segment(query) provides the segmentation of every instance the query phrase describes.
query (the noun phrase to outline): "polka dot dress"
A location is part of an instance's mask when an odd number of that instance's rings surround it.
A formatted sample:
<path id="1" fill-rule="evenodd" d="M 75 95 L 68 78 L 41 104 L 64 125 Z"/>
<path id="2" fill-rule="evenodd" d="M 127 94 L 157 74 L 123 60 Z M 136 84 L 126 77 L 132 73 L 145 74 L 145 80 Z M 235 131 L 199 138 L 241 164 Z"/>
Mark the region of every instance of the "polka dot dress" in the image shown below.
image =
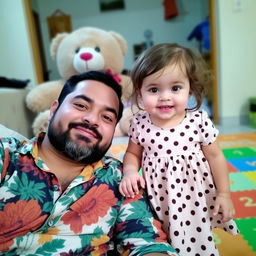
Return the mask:
<path id="1" fill-rule="evenodd" d="M 181 256 L 214 256 L 219 255 L 214 242 L 211 230 L 216 227 L 222 228 L 232 234 L 237 234 L 238 232 L 235 222 L 232 220 L 223 224 L 221 220 L 221 215 L 213 216 L 214 201 L 216 198 L 216 192 L 215 187 L 208 163 L 205 158 L 201 149 L 201 145 L 208 145 L 215 141 L 217 136 L 218 132 L 204 111 L 188 111 L 184 119 L 178 126 L 169 129 L 156 127 L 151 123 L 148 113 L 134 115 L 129 132 L 130 137 L 134 143 L 141 145 L 144 149 L 142 166 L 150 201 L 163 225 L 164 229 L 169 236 L 170 242 Z"/>

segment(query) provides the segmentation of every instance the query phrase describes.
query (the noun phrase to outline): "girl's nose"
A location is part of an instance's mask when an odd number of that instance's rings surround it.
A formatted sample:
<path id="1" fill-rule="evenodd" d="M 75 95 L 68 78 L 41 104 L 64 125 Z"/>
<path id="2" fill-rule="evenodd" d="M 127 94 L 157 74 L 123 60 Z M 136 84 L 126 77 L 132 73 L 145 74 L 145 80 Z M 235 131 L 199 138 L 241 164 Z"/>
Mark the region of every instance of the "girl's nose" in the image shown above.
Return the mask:
<path id="1" fill-rule="evenodd" d="M 159 99 L 162 101 L 170 100 L 171 98 L 171 93 L 168 91 L 165 91 L 161 92 Z"/>

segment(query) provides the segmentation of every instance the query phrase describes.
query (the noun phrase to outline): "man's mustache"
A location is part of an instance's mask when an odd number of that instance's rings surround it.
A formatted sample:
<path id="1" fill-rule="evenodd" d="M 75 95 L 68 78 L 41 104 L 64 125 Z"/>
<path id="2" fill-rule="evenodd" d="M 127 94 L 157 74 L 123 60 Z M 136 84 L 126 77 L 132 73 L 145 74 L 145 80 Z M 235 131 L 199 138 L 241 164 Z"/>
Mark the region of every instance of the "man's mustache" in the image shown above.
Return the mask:
<path id="1" fill-rule="evenodd" d="M 79 126 L 80 127 L 82 127 L 86 129 L 90 130 L 96 135 L 97 139 L 101 140 L 102 138 L 102 136 L 94 126 L 87 123 L 70 123 L 69 125 L 69 129 L 75 128 Z"/>

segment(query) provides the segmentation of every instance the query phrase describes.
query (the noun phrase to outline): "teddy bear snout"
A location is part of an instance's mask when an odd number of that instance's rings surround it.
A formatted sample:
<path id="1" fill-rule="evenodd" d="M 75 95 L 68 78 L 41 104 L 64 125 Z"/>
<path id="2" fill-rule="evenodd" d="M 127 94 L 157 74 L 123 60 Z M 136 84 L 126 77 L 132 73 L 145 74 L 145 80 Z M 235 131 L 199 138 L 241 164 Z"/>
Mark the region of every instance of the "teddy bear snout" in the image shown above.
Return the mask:
<path id="1" fill-rule="evenodd" d="M 84 60 L 84 61 L 88 61 L 88 60 L 92 59 L 93 55 L 91 53 L 88 52 L 80 54 L 80 58 Z"/>

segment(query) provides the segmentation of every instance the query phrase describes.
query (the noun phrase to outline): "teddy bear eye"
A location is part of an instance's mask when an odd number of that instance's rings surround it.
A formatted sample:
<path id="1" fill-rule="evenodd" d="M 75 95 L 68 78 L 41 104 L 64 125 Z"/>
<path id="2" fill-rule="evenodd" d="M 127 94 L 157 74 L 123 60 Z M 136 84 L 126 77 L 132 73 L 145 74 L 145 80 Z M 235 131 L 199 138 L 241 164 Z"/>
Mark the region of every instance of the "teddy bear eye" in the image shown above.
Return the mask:
<path id="1" fill-rule="evenodd" d="M 100 52 L 100 47 L 96 46 L 98 47 L 95 47 L 95 51 Z"/>
<path id="2" fill-rule="evenodd" d="M 80 50 L 80 48 L 77 48 L 75 51 L 75 53 L 78 53 Z"/>

